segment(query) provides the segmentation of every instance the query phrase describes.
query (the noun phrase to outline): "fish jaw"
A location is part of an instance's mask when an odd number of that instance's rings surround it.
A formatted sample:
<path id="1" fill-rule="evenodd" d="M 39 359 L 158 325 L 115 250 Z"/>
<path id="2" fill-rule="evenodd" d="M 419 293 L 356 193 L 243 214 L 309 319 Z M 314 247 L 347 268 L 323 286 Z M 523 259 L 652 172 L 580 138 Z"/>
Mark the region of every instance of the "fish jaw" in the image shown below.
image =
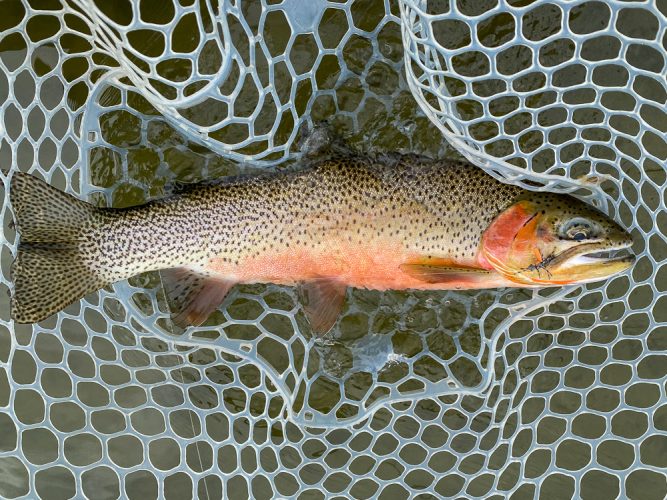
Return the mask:
<path id="1" fill-rule="evenodd" d="M 591 244 L 572 248 L 554 257 L 543 272 L 531 278 L 535 283 L 556 284 L 588 283 L 602 280 L 626 271 L 634 264 L 636 257 L 630 254 L 611 255 L 617 251 L 624 251 L 628 248 L 625 244 L 613 247 L 603 244 Z M 567 276 L 567 279 L 558 279 L 557 276 Z"/>

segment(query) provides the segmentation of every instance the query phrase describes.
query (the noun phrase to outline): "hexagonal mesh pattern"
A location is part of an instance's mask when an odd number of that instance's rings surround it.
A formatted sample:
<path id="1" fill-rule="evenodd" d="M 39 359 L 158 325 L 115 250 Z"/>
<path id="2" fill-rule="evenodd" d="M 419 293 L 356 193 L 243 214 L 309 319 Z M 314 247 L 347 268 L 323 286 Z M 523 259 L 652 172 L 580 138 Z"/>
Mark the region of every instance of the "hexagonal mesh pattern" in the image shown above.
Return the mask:
<path id="1" fill-rule="evenodd" d="M 3 195 L 0 303 L 0 496 L 174 498 L 369 497 L 664 498 L 667 493 L 667 374 L 664 257 L 667 253 L 665 75 L 666 7 L 659 2 L 401 1 L 182 1 L 103 2 L 72 0 L 7 3 L 0 21 L 0 158 Z M 325 119 L 358 150 L 401 150 L 436 156 L 462 154 L 494 175 L 535 188 L 576 192 L 614 214 L 635 236 L 638 261 L 632 273 L 604 283 L 564 289 L 426 293 L 349 291 L 343 316 L 326 340 L 313 339 L 292 289 L 273 286 L 246 286 L 235 290 L 205 326 L 173 335 L 157 276 L 143 275 L 93 295 L 34 327 L 13 324 L 8 314 L 9 267 L 18 242 L 6 193 L 11 170 L 28 171 L 100 205 L 127 206 L 165 195 L 170 183 L 220 177 L 298 159 L 298 133 Z M 441 131 L 454 149 L 437 139 Z"/>

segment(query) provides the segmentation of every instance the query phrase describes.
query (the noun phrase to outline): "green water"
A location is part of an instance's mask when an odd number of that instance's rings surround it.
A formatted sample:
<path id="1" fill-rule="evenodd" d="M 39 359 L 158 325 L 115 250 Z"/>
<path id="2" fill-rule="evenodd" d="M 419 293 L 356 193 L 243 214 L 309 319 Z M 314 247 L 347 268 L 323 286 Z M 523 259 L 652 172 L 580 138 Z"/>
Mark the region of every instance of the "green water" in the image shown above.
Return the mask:
<path id="1" fill-rule="evenodd" d="M 351 291 L 348 296 L 349 303 L 329 345 L 320 346 L 312 357 L 321 362 L 326 375 L 315 382 L 307 400 L 312 408 L 325 411 L 338 401 L 333 388 L 338 380 L 347 377 L 343 391 L 352 400 L 378 400 L 387 395 L 373 388 L 371 373 L 375 368 L 381 381 L 404 384 L 404 393 L 420 389 L 420 380 L 410 377 L 407 362 L 427 346 L 432 354 L 414 365 L 414 374 L 429 381 L 444 380 L 447 366 L 461 386 L 474 387 L 482 378 L 477 366 L 456 354 L 462 352 L 486 360 L 478 320 L 502 290 L 460 294 Z M 336 57 L 325 58 L 317 68 L 317 86 L 334 92 L 315 97 L 310 115 L 314 122 L 325 121 L 351 147 L 360 152 L 397 151 L 439 157 L 457 157 L 433 124 L 422 114 L 403 80 L 400 27 L 390 22 L 378 34 L 376 48 L 369 36 L 353 35 L 342 50 L 347 74 Z M 191 182 L 260 170 L 253 164 L 237 164 L 182 136 L 140 94 L 108 88 L 99 99 L 100 107 L 111 107 L 126 99 L 132 112 L 113 110 L 100 114 L 101 137 L 119 151 L 104 147 L 90 151 L 90 183 L 101 191 L 91 196 L 95 204 L 119 207 L 135 205 L 167 194 L 170 182 Z M 632 337 L 647 331 L 647 313 L 638 313 L 623 320 L 622 333 L 628 339 L 613 344 L 613 361 L 605 349 L 619 334 L 614 324 L 596 326 L 593 311 L 606 300 L 625 295 L 631 283 L 619 277 L 606 289 L 606 295 L 591 293 L 580 304 L 582 309 L 565 323 L 558 315 L 567 313 L 563 305 L 552 305 L 539 323 L 518 366 L 519 378 L 506 382 L 508 393 L 533 374 L 533 391 L 549 391 L 555 382 L 549 368 L 566 368 L 572 361 L 573 346 L 581 368 L 567 371 L 566 386 L 590 387 L 587 408 L 609 413 L 614 398 L 595 385 L 597 381 L 613 386 L 625 383 L 630 375 L 623 360 L 631 360 L 641 348 Z M 473 138 L 483 140 L 496 130 L 497 120 L 518 110 L 519 102 L 501 90 L 503 82 L 484 82 L 476 91 L 500 94 L 488 107 L 493 116 L 472 129 Z M 607 424 L 583 409 L 576 393 L 564 391 L 548 403 L 563 413 L 581 411 L 574 421 L 576 435 L 597 438 Z M 293 292 L 259 286 L 243 287 L 241 292 L 261 295 L 272 308 L 287 311 L 296 306 Z M 501 14 L 492 18 L 477 34 L 486 43 L 500 45 L 513 29 L 514 20 Z M 352 10 L 355 26 L 371 30 L 385 13 L 381 2 L 358 2 Z M 0 56 L 8 67 L 18 67 L 28 53 L 25 38 L 14 36 L 0 40 Z M 193 397 L 202 409 L 222 398 L 231 416 L 243 403 L 243 391 L 226 391 L 221 396 L 204 390 Z M 234 319 L 256 318 L 263 307 L 253 299 L 230 297 L 224 306 Z M 324 47 L 337 46 L 348 21 L 333 12 L 319 32 Z M 312 35 L 304 35 L 295 43 L 295 69 L 308 72 L 316 54 Z M 8 359 L 10 337 L 22 347 L 30 346 L 34 335 L 29 327 L 17 326 L 15 332 L 0 332 L 0 359 Z M 465 24 L 438 25 L 435 36 L 441 44 L 454 48 L 467 37 Z M 553 165 L 583 155 L 580 147 L 564 149 L 559 159 L 546 153 L 535 158 L 534 170 L 558 172 Z M 512 339 L 522 339 L 532 332 L 532 323 L 522 320 L 510 327 L 503 352 L 508 363 L 523 353 L 513 351 Z M 34 380 L 34 362 L 23 354 L 14 354 L 11 377 L 19 383 Z M 545 418 L 539 423 L 537 441 L 548 444 L 563 434 L 563 419 Z M 520 149 L 531 152 L 545 140 L 557 144 L 568 139 L 568 130 L 558 130 L 545 139 L 526 134 L 521 137 Z M 14 403 L 21 422 L 37 418 L 45 411 L 29 396 Z M 278 372 L 285 368 L 284 347 L 268 343 L 259 352 Z M 281 315 L 266 318 L 264 326 L 287 341 L 297 334 Z M 586 453 L 570 442 L 558 454 L 559 466 L 575 468 Z M 42 47 L 31 64 L 38 74 L 47 73 L 57 57 L 52 47 Z M 564 40 L 544 49 L 538 57 L 554 65 L 572 49 Z M 65 322 L 61 333 L 69 344 L 85 343 L 86 333 L 79 324 Z M 197 106 L 183 112 L 194 123 L 214 121 L 219 110 Z M 638 386 L 629 396 L 642 408 L 654 403 L 654 386 Z M 399 362 L 374 367 L 364 353 L 386 350 L 398 355 Z M 67 376 L 54 371 L 45 392 L 56 395 L 67 393 Z M 637 194 L 625 182 L 621 187 L 628 199 L 659 200 L 661 194 L 650 187 Z M 482 56 L 454 61 L 472 76 L 482 71 L 486 63 Z M 653 294 L 644 284 L 630 295 L 631 307 L 645 308 Z M 62 359 L 61 343 L 35 345 L 41 359 Z M 160 42 L 151 33 L 138 34 L 132 43 L 150 54 Z M 482 116 L 475 100 L 459 99 L 456 107 L 462 117 Z M 89 96 L 84 84 L 68 91 L 67 98 L 73 108 L 83 105 Z M 525 63 L 526 54 L 518 50 L 508 51 L 503 61 L 509 72 Z M 84 58 L 74 58 L 62 71 L 71 80 L 87 70 Z M 659 102 L 664 90 L 639 77 L 637 84 L 648 98 Z M 521 92 L 539 89 L 544 81 L 533 73 L 515 84 Z M 239 325 L 225 329 L 228 338 L 252 338 L 258 330 Z M 627 112 L 627 95 L 619 93 L 606 95 L 607 106 Z M 64 427 L 81 416 L 72 404 L 54 417 Z M 278 20 L 267 45 L 278 52 L 286 41 Z M 189 363 L 205 365 L 213 360 L 211 353 L 202 349 L 188 355 Z M 653 271 L 651 262 L 640 259 L 633 273 L 638 282 Z M 113 429 L 118 415 L 104 414 L 94 426 L 102 432 Z M 474 453 L 461 465 L 463 473 L 474 473 L 484 462 Z M 131 462 L 137 443 L 118 441 L 116 451 Z M 20 147 L 16 161 L 21 169 L 29 168 L 35 153 Z M 545 488 L 555 495 L 572 487 L 556 475 Z M 132 278 L 131 284 L 148 289 L 158 287 L 155 275 Z M 49 22 L 29 25 L 30 40 L 37 40 L 50 29 Z M 18 100 L 30 101 L 35 95 L 30 86 L 16 85 L 13 91 Z M 112 358 L 113 345 L 96 341 L 95 353 L 101 359 Z M 508 130 L 520 131 L 529 126 L 520 114 L 504 123 Z M 93 360 L 80 357 L 69 364 L 86 377 Z M 607 322 L 622 316 L 616 305 L 600 309 L 600 318 Z M 67 53 L 85 50 L 80 39 L 61 39 Z M 530 97 L 533 106 L 546 106 L 554 97 L 547 91 Z M 381 430 L 391 418 L 382 409 L 371 419 L 374 427 Z M 56 162 L 55 148 L 38 152 L 41 166 Z M 64 116 L 56 116 L 48 126 L 63 132 L 72 125 Z M 660 185 L 664 184 L 664 169 L 659 164 L 645 172 Z M 43 103 L 64 91 L 55 83 L 41 91 Z M 636 214 L 639 227 L 650 227 L 654 216 L 644 209 Z M 232 379 L 219 363 L 209 375 L 222 383 Z M 592 101 L 585 88 L 568 94 L 573 103 Z M 106 330 L 105 320 L 92 314 L 85 319 L 92 329 Z M 260 372 L 248 370 L 242 374 L 242 384 L 256 385 Z M 135 294 L 136 307 L 149 313 L 152 304 L 145 296 Z M 59 161 L 71 166 L 77 159 L 70 148 L 64 148 Z M 576 80 L 576 71 L 559 73 L 557 82 L 566 85 Z M 427 399 L 416 403 L 420 417 L 434 413 Z M 154 450 L 166 464 L 176 452 L 165 446 Z M 7 319 L 8 303 L 5 290 L 0 290 L 0 316 Z M 457 432 L 456 416 L 445 417 L 443 432 Z M 500 311 L 484 325 L 489 333 L 505 318 Z M 486 149 L 492 154 L 503 155 L 507 145 L 498 140 Z M 580 176 L 590 172 L 592 163 L 581 160 L 573 171 Z M 45 119 L 36 114 L 28 119 L 28 128 L 45 127 Z M 107 313 L 122 320 L 124 308 L 109 302 Z M 459 81 L 446 81 L 448 91 L 456 98 L 462 89 Z M 635 124 L 620 114 L 618 127 L 631 133 Z M 410 436 L 410 421 L 397 421 L 395 431 Z M 511 468 L 500 483 L 511 484 L 522 476 Z M 4 118 L 10 137 L 17 121 L 9 110 Z M 12 256 L 3 245 L 2 268 L 6 276 Z M 162 70 L 176 79 L 183 68 L 173 63 Z M 298 92 L 295 107 L 302 110 L 311 94 Z M 46 443 L 28 444 L 28 453 L 45 453 Z M 546 352 L 547 367 L 539 367 L 531 354 Z M 176 415 L 173 425 L 188 430 L 187 415 Z M 50 179 L 53 186 L 65 187 L 65 176 L 57 173 Z M 388 464 L 377 475 L 390 480 L 396 476 Z M 471 14 L 482 4 L 462 1 L 462 8 Z M 543 120 L 558 122 L 558 111 L 545 111 Z M 105 376 L 110 384 L 125 376 L 122 370 Z M 355 416 L 358 407 L 343 408 L 338 417 Z M 278 92 L 285 92 L 288 81 L 276 74 Z M 222 320 L 220 313 L 207 323 L 213 333 Z M 106 12 L 117 20 L 127 14 L 119 7 Z M 525 291 L 515 290 L 506 303 L 527 297 Z M 11 1 L 6 9 L 8 24 L 18 7 Z M 407 451 L 404 459 L 417 461 L 420 449 Z M 589 139 L 600 139 L 610 132 L 596 128 Z M 4 235 L 11 242 L 15 233 L 4 220 Z M 543 457 L 529 463 L 537 471 L 546 466 Z M 623 454 L 612 448 L 601 453 L 610 459 Z M 661 450 L 648 449 L 642 457 L 652 460 Z M 193 34 L 182 33 L 178 42 L 187 46 Z M 310 333 L 301 312 L 297 318 L 307 337 Z M 288 125 L 278 129 L 278 141 L 285 141 Z M 0 95 L 8 94 L 7 81 L 0 77 Z M 542 409 L 536 407 L 534 416 L 526 409 L 523 419 L 537 418 Z M 226 131 L 219 139 L 239 138 L 238 132 Z M 138 404 L 129 390 L 124 401 L 129 406 Z M 249 402 L 251 412 L 267 403 L 257 400 Z M 141 491 L 140 477 L 129 486 L 131 491 Z M 7 146 L 1 145 L 0 155 L 8 165 Z M 439 404 L 454 403 L 454 396 L 442 396 Z M 481 428 L 487 415 L 481 414 L 473 419 Z M 468 397 L 468 405 L 481 405 L 481 398 Z M 146 348 L 158 351 L 165 347 L 157 341 Z M 297 168 L 291 160 L 274 168 Z M 602 13 L 590 12 L 578 15 L 597 19 Z M 118 331 L 115 338 L 132 338 L 131 333 Z M 661 491 L 649 481 L 644 492 Z M 349 467 L 355 473 L 364 473 L 362 464 Z M 634 178 L 636 167 L 627 164 L 627 174 Z M 613 198 L 619 187 L 605 185 Z M 620 217 L 627 223 L 631 215 L 621 209 Z M 589 51 L 612 50 L 590 44 Z M 240 110 L 253 98 L 240 98 Z M 596 120 L 594 113 L 574 119 Z M 458 475 L 449 484 L 453 495 Z M 588 338 L 575 329 L 589 329 Z M 179 377 L 195 376 L 182 369 Z M 91 388 L 90 401 L 100 396 Z M 663 241 L 648 242 L 660 249 Z M 439 458 L 445 471 L 447 458 Z M 636 251 L 646 244 L 637 240 Z M 468 448 L 460 442 L 460 454 Z M 410 478 L 417 486 L 422 478 Z M 521 166 L 522 159 L 509 160 Z M 551 29 L 546 23 L 543 36 Z M 2 385 L 0 395 L 9 391 Z"/>

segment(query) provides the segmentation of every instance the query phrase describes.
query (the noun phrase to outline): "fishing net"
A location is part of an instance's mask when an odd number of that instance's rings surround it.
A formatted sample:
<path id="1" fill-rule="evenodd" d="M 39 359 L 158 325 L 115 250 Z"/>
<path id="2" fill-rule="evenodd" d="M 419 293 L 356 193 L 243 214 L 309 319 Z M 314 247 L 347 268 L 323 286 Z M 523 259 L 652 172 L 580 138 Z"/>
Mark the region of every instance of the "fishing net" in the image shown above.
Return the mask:
<path id="1" fill-rule="evenodd" d="M 3 3 L 0 19 L 0 152 L 3 232 L 0 288 L 0 497 L 176 498 L 367 497 L 664 498 L 667 494 L 667 346 L 665 161 L 667 157 L 666 68 L 667 5 L 663 2 L 478 1 L 218 1 L 200 0 L 120 2 L 35 0 Z M 400 151 L 441 157 L 462 155 L 495 176 L 530 188 L 570 192 L 599 205 L 633 233 L 638 260 L 632 272 L 603 283 L 558 289 L 403 293 L 350 290 L 343 316 L 327 338 L 314 339 L 292 289 L 262 285 L 238 287 L 203 327 L 174 333 L 158 277 L 149 273 L 100 291 L 36 326 L 14 324 L 9 317 L 10 266 L 18 241 L 6 190 L 13 170 L 27 171 L 100 206 L 130 206 L 169 194 L 172 184 L 289 166 L 304 155 L 298 139 L 324 121 L 353 148 L 365 152 Z"/>

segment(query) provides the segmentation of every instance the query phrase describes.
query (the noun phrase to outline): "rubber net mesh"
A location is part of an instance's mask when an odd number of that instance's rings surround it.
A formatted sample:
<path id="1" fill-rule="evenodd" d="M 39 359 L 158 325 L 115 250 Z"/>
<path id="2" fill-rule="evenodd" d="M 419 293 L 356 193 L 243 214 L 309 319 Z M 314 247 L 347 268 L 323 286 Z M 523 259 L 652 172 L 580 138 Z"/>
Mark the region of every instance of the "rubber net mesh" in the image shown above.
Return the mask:
<path id="1" fill-rule="evenodd" d="M 317 0 L 100 2 L 99 0 L 2 2 L 0 21 L 0 152 L 3 232 L 0 283 L 0 497 L 180 498 L 367 497 L 664 498 L 667 494 L 667 346 L 665 161 L 667 157 L 666 2 L 484 0 L 470 1 L 358 1 L 342 3 Z M 8 317 L 9 268 L 17 243 L 6 189 L 12 170 L 28 171 L 99 205 L 128 206 L 165 195 L 172 184 L 270 168 L 299 159 L 298 136 L 322 120 L 358 151 L 403 151 L 441 157 L 463 155 L 495 176 L 536 189 L 572 192 L 597 204 L 632 231 L 638 260 L 632 272 L 603 283 L 545 291 L 507 290 L 429 293 L 349 291 L 343 316 L 326 339 L 314 339 L 292 289 L 274 286 L 239 287 L 204 326 L 174 336 L 157 275 L 143 275 L 92 295 L 34 327 L 14 324 Z"/>

